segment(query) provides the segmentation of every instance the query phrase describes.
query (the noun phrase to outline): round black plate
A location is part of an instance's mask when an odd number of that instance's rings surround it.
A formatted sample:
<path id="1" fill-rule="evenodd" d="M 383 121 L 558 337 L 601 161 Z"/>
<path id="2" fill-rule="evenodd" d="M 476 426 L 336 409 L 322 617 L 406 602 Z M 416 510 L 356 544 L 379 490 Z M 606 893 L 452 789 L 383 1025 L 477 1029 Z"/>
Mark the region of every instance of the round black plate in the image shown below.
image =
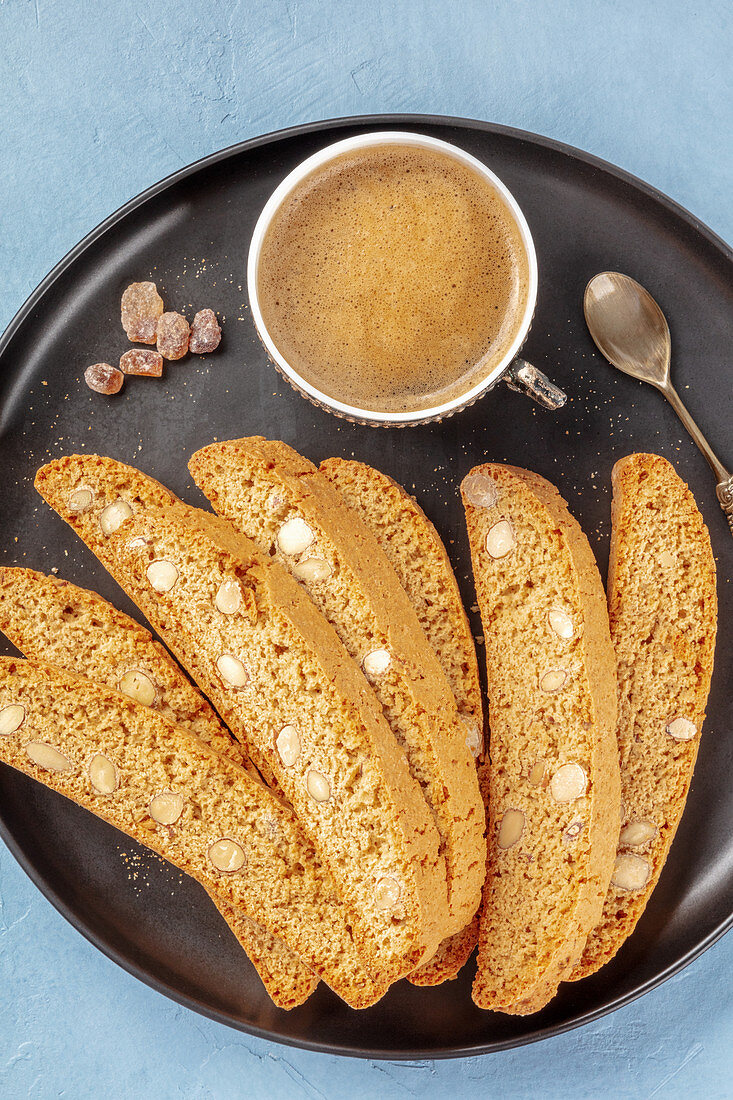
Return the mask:
<path id="1" fill-rule="evenodd" d="M 287 441 L 316 462 L 327 455 L 355 456 L 385 470 L 414 492 L 447 541 L 468 605 L 474 604 L 457 484 L 472 464 L 487 458 L 528 466 L 556 482 L 584 527 L 605 571 L 609 523 L 609 477 L 614 460 L 634 450 L 653 450 L 668 457 L 691 486 L 710 527 L 720 573 L 721 622 L 731 621 L 733 544 L 715 498 L 711 473 L 663 401 L 652 389 L 614 373 L 594 351 L 581 315 L 582 291 L 589 277 L 603 268 L 628 272 L 651 290 L 671 320 L 676 383 L 722 456 L 731 460 L 731 317 L 733 313 L 733 255 L 710 231 L 662 195 L 607 164 L 546 139 L 482 123 L 419 116 L 378 116 L 310 125 L 254 140 L 212 156 L 156 185 L 110 218 L 64 259 L 23 307 L 0 343 L 2 558 L 8 564 L 26 564 L 94 588 L 132 614 L 134 609 L 83 546 L 31 488 L 34 471 L 49 457 L 80 450 L 101 452 L 140 466 L 192 502 L 202 503 L 185 469 L 190 452 L 211 440 L 258 433 Z M 525 354 L 568 391 L 570 403 L 559 413 L 547 414 L 504 386 L 442 425 L 389 430 L 352 426 L 310 406 L 277 376 L 256 339 L 242 287 L 250 232 L 266 198 L 289 170 L 320 146 L 366 129 L 386 126 L 423 131 L 462 146 L 486 162 L 515 192 L 535 236 L 540 266 L 540 303 Z M 588 981 L 565 986 L 545 1011 L 528 1019 L 481 1012 L 470 1001 L 471 963 L 456 981 L 428 991 L 400 982 L 375 1008 L 353 1013 L 323 986 L 304 1006 L 288 1014 L 273 1008 L 248 962 L 200 888 L 90 815 L 6 767 L 0 768 L 0 828 L 11 850 L 45 895 L 90 940 L 129 971 L 187 1006 L 254 1034 L 325 1051 L 394 1058 L 475 1054 L 542 1038 L 600 1016 L 660 983 L 711 944 L 733 921 L 733 800 L 729 798 L 731 641 L 724 633 L 719 641 L 713 691 L 687 811 L 660 883 L 633 937 L 610 965 Z M 127 345 L 118 320 L 121 291 L 130 281 L 151 276 L 161 287 L 168 307 L 189 312 L 209 305 L 225 315 L 223 344 L 214 356 L 168 365 L 163 380 L 129 379 L 121 394 L 111 400 L 89 392 L 80 377 L 86 364 L 101 359 L 114 362 Z"/>

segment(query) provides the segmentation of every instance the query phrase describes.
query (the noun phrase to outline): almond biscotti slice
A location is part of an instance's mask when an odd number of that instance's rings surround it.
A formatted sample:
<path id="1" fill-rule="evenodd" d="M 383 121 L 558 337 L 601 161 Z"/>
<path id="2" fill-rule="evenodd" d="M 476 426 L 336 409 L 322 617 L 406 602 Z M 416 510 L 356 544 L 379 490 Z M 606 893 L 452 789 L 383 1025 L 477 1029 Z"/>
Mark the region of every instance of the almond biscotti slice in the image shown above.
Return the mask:
<path id="1" fill-rule="evenodd" d="M 291 810 L 233 760 L 215 751 L 194 735 L 119 692 L 48 664 L 0 657 L 0 760 L 68 797 L 188 873 L 222 901 L 256 922 L 308 963 L 351 1007 L 366 1007 L 385 993 L 385 985 L 371 976 L 355 950 L 342 906 L 332 881 Z"/>
<path id="2" fill-rule="evenodd" d="M 117 689 L 134 700 L 159 712 L 170 721 L 186 728 L 217 750 L 242 765 L 247 755 L 225 728 L 209 703 L 204 699 L 163 647 L 153 639 L 149 631 L 95 593 L 57 577 L 20 567 L 0 567 L 0 629 L 26 657 L 51 663 Z"/>
<path id="3" fill-rule="evenodd" d="M 478 759 L 483 750 L 483 710 L 475 645 L 448 554 L 436 529 L 414 499 L 392 478 L 361 462 L 332 458 L 322 462 L 319 468 L 370 529 L 390 562 L 416 613 L 428 641 L 432 646 L 447 677 L 466 728 L 466 743 L 472 755 Z M 455 978 L 477 943 L 478 921 L 476 917 L 465 928 L 443 942 L 433 958 L 408 978 L 413 984 L 434 985 Z"/>
<path id="4" fill-rule="evenodd" d="M 474 468 L 461 484 L 475 579 L 485 636 L 491 737 L 489 783 L 489 856 L 479 935 L 478 969 L 472 996 L 479 1007 L 523 1014 L 541 1009 L 576 965 L 587 936 L 599 918 L 613 867 L 620 798 L 618 755 L 615 740 L 615 664 L 602 583 L 588 542 L 556 489 L 537 475 L 508 466 L 487 464 Z"/>
<path id="5" fill-rule="evenodd" d="M 155 709 L 171 721 L 188 729 L 218 751 L 245 765 L 242 747 L 231 737 L 214 712 L 163 647 L 153 640 L 150 632 L 96 594 L 63 580 L 27 568 L 0 568 L 0 629 L 27 658 L 45 661 L 121 691 L 134 700 Z M 317 977 L 300 959 L 243 915 L 213 895 L 212 899 L 254 964 L 271 998 L 280 1007 L 289 1009 L 304 1002 L 317 985 Z"/>
<path id="6" fill-rule="evenodd" d="M 602 917 L 590 935 L 573 978 L 583 978 L 611 959 L 634 929 L 659 878 L 680 820 L 695 764 L 712 673 L 717 620 L 716 573 L 708 532 L 690 491 L 665 458 L 637 453 L 617 462 L 613 470 L 612 528 L 608 596 L 611 630 L 618 666 L 618 740 L 621 758 L 622 820 L 615 866 Z"/>
<path id="7" fill-rule="evenodd" d="M 36 485 L 43 496 L 76 530 L 134 600 L 211 701 L 234 734 L 266 759 L 332 875 L 349 909 L 356 943 L 374 971 L 386 981 L 396 980 L 433 952 L 443 934 L 446 907 L 444 865 L 438 851 L 438 836 L 424 800 L 364 678 L 343 649 L 335 633 L 291 576 L 218 517 L 176 503 L 171 494 L 163 509 L 148 503 L 156 497 L 147 476 L 123 464 L 94 456 L 72 456 L 49 464 L 37 474 Z M 94 495 L 83 511 L 73 510 L 80 487 Z"/>
<path id="8" fill-rule="evenodd" d="M 352 658 L 361 665 L 434 815 L 446 864 L 449 909 L 446 936 L 463 929 L 478 907 L 485 863 L 485 818 L 473 759 L 466 745 L 466 730 L 446 678 L 400 582 L 373 534 L 314 465 L 284 444 L 254 437 L 209 445 L 193 456 L 189 465 L 194 478 L 218 512 L 256 543 L 260 551 L 288 569 L 334 628 Z"/>
<path id="9" fill-rule="evenodd" d="M 483 709 L 475 645 L 458 586 L 446 549 L 435 527 L 414 499 L 391 477 L 363 463 L 339 458 L 323 460 L 319 468 L 351 508 L 357 512 L 370 529 L 393 568 L 445 673 L 466 728 L 466 743 L 473 758 L 479 758 L 483 745 Z"/>

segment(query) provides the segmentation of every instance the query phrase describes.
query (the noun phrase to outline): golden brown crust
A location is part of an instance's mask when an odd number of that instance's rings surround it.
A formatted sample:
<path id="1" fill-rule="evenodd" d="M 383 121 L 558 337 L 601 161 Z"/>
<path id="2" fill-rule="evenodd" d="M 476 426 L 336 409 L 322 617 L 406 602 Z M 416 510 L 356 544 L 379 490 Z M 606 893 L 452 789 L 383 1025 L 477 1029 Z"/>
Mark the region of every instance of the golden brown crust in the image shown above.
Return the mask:
<path id="1" fill-rule="evenodd" d="M 0 657 L 0 713 L 12 707 L 22 714 L 20 724 L 6 722 L 0 742 L 0 760 L 69 798 L 154 851 L 199 881 L 207 891 L 260 925 L 307 962 L 352 1007 L 366 1007 L 384 994 L 386 986 L 369 975 L 353 946 L 341 903 L 292 811 L 238 765 L 181 728 L 120 693 L 48 664 Z M 224 838 L 237 844 L 242 860 L 222 874 L 212 856 L 213 847 Z M 153 801 L 159 796 L 176 798 L 175 813 L 166 817 Z M 95 762 L 106 767 L 104 794 Z"/>
<path id="2" fill-rule="evenodd" d="M 163 508 L 156 507 L 160 488 L 139 472 L 107 458 L 77 456 L 56 461 L 40 470 L 36 482 L 41 494 L 77 531 L 137 603 L 237 735 L 271 764 L 296 810 L 302 814 L 339 880 L 339 888 L 359 900 L 351 909 L 351 920 L 361 946 L 385 980 L 394 980 L 436 947 L 440 934 L 434 918 L 441 912 L 441 871 L 437 854 L 437 837 L 420 794 L 364 680 L 297 583 L 218 517 L 185 507 L 168 493 Z M 319 760 L 326 749 L 311 739 L 314 710 L 331 705 L 329 718 L 318 726 L 320 741 L 345 735 L 353 740 L 359 769 L 343 788 L 344 796 L 379 773 L 374 792 L 378 802 L 394 807 L 383 815 L 371 798 L 363 803 L 364 814 L 378 814 L 380 825 L 372 831 L 373 843 L 365 850 L 361 833 L 351 836 L 349 814 L 336 814 L 336 802 L 315 805 L 304 791 L 301 763 L 288 774 L 274 748 L 275 729 L 292 720 L 293 706 L 302 711 L 311 755 L 302 761 Z M 267 653 L 252 671 L 257 676 L 272 664 L 268 678 L 258 693 L 232 691 L 224 684 L 208 645 L 215 639 L 226 639 L 227 652 L 265 645 Z M 368 867 L 390 865 L 392 858 L 401 871 L 400 920 L 377 911 L 373 891 L 366 897 Z M 146 578 L 147 537 L 181 566 L 180 580 L 169 595 L 156 593 Z M 213 611 L 217 586 L 224 576 L 235 578 L 261 611 L 252 623 L 247 615 L 225 616 Z M 119 499 L 128 503 L 133 511 L 109 537 L 100 534 L 101 510 Z M 271 685 L 291 673 L 298 681 L 312 667 L 313 691 L 300 695 L 285 687 L 273 694 Z M 80 485 L 92 486 L 95 505 L 82 512 L 71 512 L 68 495 Z M 343 843 L 357 844 L 359 857 L 345 861 Z M 278 659 L 277 652 L 284 647 L 297 656 Z M 277 724 L 276 714 L 284 707 L 289 715 Z"/>
<path id="3" fill-rule="evenodd" d="M 284 1010 L 290 1010 L 305 1003 L 318 986 L 319 978 L 287 945 L 264 930 L 257 924 L 238 910 L 221 902 L 210 893 L 213 901 L 232 932 L 252 962 L 270 998 L 277 1007 Z"/>
<path id="4" fill-rule="evenodd" d="M 472 997 L 480 1007 L 522 1014 L 541 1009 L 570 973 L 601 910 L 613 862 L 613 831 L 618 820 L 619 778 L 614 739 L 614 661 L 601 582 L 588 543 L 556 489 L 537 475 L 510 467 L 488 464 L 473 469 L 462 485 L 479 604 L 485 631 L 491 736 L 489 863 L 479 935 L 479 967 Z M 571 626 L 568 638 L 561 638 L 549 614 L 559 612 Z M 578 785 L 572 799 L 563 797 L 561 778 L 570 775 Z M 484 504 L 475 503 L 481 485 L 486 490 Z"/>
<path id="5" fill-rule="evenodd" d="M 414 985 L 422 987 L 433 987 L 456 978 L 475 950 L 478 940 L 479 919 L 477 914 L 463 930 L 444 940 L 439 946 L 434 956 L 408 976 L 408 980 Z"/>
<path id="6" fill-rule="evenodd" d="M 484 816 L 473 761 L 465 745 L 466 733 L 445 675 L 426 638 L 411 604 L 373 534 L 314 465 L 282 442 L 255 437 L 212 444 L 193 455 L 189 465 L 194 478 L 219 512 L 289 570 L 297 570 L 302 558 L 283 552 L 278 533 L 293 519 L 307 524 L 315 540 L 303 559 L 320 554 L 332 572 L 324 582 L 303 582 L 313 602 L 334 627 L 350 655 L 360 663 L 373 648 L 390 656 L 388 670 L 370 679 L 395 737 L 405 750 L 412 774 L 418 778 L 439 829 L 446 865 L 449 907 L 444 924 L 445 935 L 459 931 L 476 911 L 483 877 L 484 845 Z"/>
<path id="7" fill-rule="evenodd" d="M 629 890 L 610 884 L 601 920 L 588 938 L 582 959 L 572 975 L 575 980 L 595 972 L 616 953 L 637 924 L 662 871 L 683 810 L 696 759 L 712 672 L 717 619 L 715 566 L 709 536 L 691 493 L 665 458 L 636 453 L 617 462 L 613 471 L 612 529 L 608 589 L 611 630 L 618 663 L 618 741 L 621 757 L 623 816 L 618 856 L 630 857 L 631 869 L 649 875 L 644 887 Z M 695 726 L 690 740 L 679 740 L 667 733 L 667 725 L 680 717 Z M 648 822 L 650 835 L 639 844 L 628 827 L 633 822 Z"/>
<path id="8" fill-rule="evenodd" d="M 250 767 L 241 746 L 230 735 L 212 709 L 165 650 L 146 629 L 93 592 L 56 577 L 23 568 L 0 568 L 0 629 L 27 658 L 46 661 L 118 690 L 128 670 L 142 672 L 156 691 L 151 706 L 170 721 L 189 730 L 213 748 L 241 764 Z M 318 979 L 289 949 L 242 914 L 212 895 L 212 899 L 254 964 L 273 1002 L 279 1007 L 289 1009 L 304 1002 L 317 985 Z"/>
<path id="9" fill-rule="evenodd" d="M 448 554 L 436 529 L 414 499 L 393 479 L 365 464 L 333 457 L 322 462 L 319 468 L 370 529 L 392 566 L 445 673 L 466 726 L 466 742 L 473 756 L 478 757 L 483 752 L 484 720 L 475 644 Z M 475 916 L 464 928 L 443 942 L 432 959 L 408 977 L 415 985 L 430 986 L 454 979 L 471 954 L 477 942 L 478 921 Z"/>

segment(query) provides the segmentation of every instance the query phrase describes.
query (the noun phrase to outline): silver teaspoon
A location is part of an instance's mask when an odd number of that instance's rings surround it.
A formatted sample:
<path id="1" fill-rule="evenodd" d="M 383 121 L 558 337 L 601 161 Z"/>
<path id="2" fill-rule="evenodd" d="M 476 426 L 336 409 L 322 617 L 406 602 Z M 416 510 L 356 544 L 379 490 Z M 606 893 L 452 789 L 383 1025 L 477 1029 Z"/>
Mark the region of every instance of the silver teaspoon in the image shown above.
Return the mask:
<path id="1" fill-rule="evenodd" d="M 717 496 L 733 533 L 733 476 L 720 462 L 674 388 L 670 379 L 671 340 L 667 321 L 660 307 L 647 290 L 630 277 L 617 272 L 602 272 L 589 281 L 584 294 L 584 314 L 590 333 L 599 350 L 611 364 L 628 375 L 654 385 L 668 400 L 711 467 L 716 478 Z"/>

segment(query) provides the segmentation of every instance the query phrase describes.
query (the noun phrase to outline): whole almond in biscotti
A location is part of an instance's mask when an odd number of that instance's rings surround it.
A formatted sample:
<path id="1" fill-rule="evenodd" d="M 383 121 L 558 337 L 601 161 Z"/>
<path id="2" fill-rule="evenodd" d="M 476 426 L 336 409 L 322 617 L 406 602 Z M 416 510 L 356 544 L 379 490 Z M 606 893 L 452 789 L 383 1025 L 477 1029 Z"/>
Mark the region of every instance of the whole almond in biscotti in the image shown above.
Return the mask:
<path id="1" fill-rule="evenodd" d="M 322 462 L 319 469 L 370 529 L 393 568 L 445 673 L 454 695 L 465 730 L 466 747 L 477 760 L 483 756 L 483 709 L 474 641 L 448 555 L 437 530 L 413 498 L 393 479 L 366 464 L 333 457 Z M 409 978 L 415 985 L 435 985 L 455 977 L 469 957 L 477 941 L 478 922 L 474 918 L 466 927 L 443 942 L 433 958 Z M 317 559 L 307 558 L 303 566 L 293 568 L 294 575 L 299 578 L 298 568 L 306 568 Z"/>
<path id="2" fill-rule="evenodd" d="M 487 463 L 471 471 L 462 486 L 476 588 L 485 636 L 491 737 L 489 783 L 488 867 L 480 922 L 478 966 L 472 997 L 479 1007 L 520 1014 L 536 1011 L 550 1000 L 561 981 L 568 979 L 600 914 L 613 870 L 620 801 L 618 756 L 615 739 L 615 666 L 603 589 L 590 545 L 555 488 L 537 475 L 508 466 Z"/>
<path id="3" fill-rule="evenodd" d="M 260 767 L 260 759 L 269 767 L 334 875 L 339 895 L 349 909 L 357 945 L 382 980 L 392 980 L 410 970 L 438 945 L 446 909 L 444 864 L 438 853 L 438 836 L 420 792 L 364 678 L 296 581 L 218 517 L 186 507 L 156 482 L 130 467 L 98 456 L 72 456 L 48 464 L 37 475 L 36 488 L 89 545 L 142 610 Z M 215 604 L 224 579 L 238 580 L 245 596 L 240 614 L 224 614 Z M 294 766 L 285 763 L 278 753 L 277 738 L 286 724 L 296 725 L 302 750 Z M 99 521 L 111 502 L 126 501 L 132 513 L 108 536 Z M 176 583 L 160 592 L 147 574 L 153 562 L 168 562 L 177 568 Z M 396 878 L 400 891 L 394 907 L 386 912 L 377 902 L 377 884 L 384 877 Z M 92 490 L 95 503 L 85 511 L 71 512 L 67 500 L 80 484 Z"/>
<path id="4" fill-rule="evenodd" d="M 613 875 L 600 922 L 590 935 L 573 979 L 591 974 L 615 955 L 637 924 L 659 878 L 680 820 L 695 764 L 712 673 L 717 621 L 715 565 L 707 529 L 688 488 L 665 459 L 651 454 L 635 454 L 616 462 L 613 471 L 612 531 L 608 586 L 610 625 L 618 666 L 618 742 L 620 752 L 623 814 Z"/>
<path id="5" fill-rule="evenodd" d="M 96 594 L 63 580 L 23 568 L 0 568 L 0 629 L 27 658 L 47 661 L 118 690 L 140 704 L 152 707 L 169 720 L 189 730 L 212 747 L 251 769 L 243 749 L 230 735 L 211 708 L 162 646 L 155 642 L 147 630 Z M 318 978 L 281 942 L 273 946 L 273 937 L 214 896 L 212 899 L 256 967 L 271 998 L 281 1008 L 291 1008 L 304 1002 L 316 986 Z M 99 794 L 113 794 L 120 780 L 114 763 L 100 754 L 92 758 L 88 770 L 92 785 Z"/>
<path id="6" fill-rule="evenodd" d="M 293 812 L 237 764 L 159 714 L 112 689 L 41 662 L 0 657 L 0 707 L 23 706 L 29 723 L 0 738 L 0 760 L 83 806 L 199 881 L 211 895 L 264 928 L 268 936 L 284 943 L 353 1007 L 366 1007 L 385 993 L 386 984 L 373 978 L 354 949 L 343 905 L 338 901 L 333 880 L 321 865 Z M 112 764 L 113 773 L 100 762 Z M 219 853 L 214 846 L 226 842 Z"/>
<path id="7" fill-rule="evenodd" d="M 352 659 L 360 665 L 407 760 L 438 827 L 447 872 L 449 908 L 445 925 L 446 936 L 461 931 L 476 913 L 484 874 L 485 848 L 485 819 L 473 755 L 466 744 L 467 730 L 444 672 L 394 569 L 371 530 L 316 467 L 284 443 L 255 437 L 208 445 L 193 456 L 189 464 L 193 477 L 219 514 L 254 541 L 260 551 L 289 571 L 335 630 Z M 303 572 L 315 559 L 329 568 Z"/>

